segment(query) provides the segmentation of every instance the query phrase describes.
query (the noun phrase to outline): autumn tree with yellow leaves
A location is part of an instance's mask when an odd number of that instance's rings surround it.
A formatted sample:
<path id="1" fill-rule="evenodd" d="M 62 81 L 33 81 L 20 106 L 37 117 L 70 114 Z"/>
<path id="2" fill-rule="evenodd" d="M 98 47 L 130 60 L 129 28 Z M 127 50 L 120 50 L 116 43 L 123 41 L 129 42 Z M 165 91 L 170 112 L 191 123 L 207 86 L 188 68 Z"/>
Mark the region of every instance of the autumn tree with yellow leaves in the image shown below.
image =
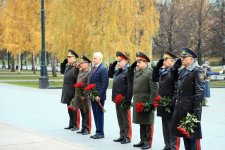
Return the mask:
<path id="1" fill-rule="evenodd" d="M 151 56 L 152 45 L 151 39 L 157 32 L 159 25 L 159 15 L 155 7 L 154 0 L 147 1 L 143 0 L 135 1 L 137 0 L 91 0 L 93 1 L 88 0 L 84 1 L 80 0 L 71 0 L 65 1 L 57 0 L 53 0 L 47 9 L 49 9 L 47 29 L 51 37 L 52 46 L 48 48 L 51 52 L 58 56 L 58 58 L 63 59 L 66 53 L 69 48 L 75 49 L 80 54 L 84 54 L 91 57 L 93 51 L 101 51 L 106 57 L 107 62 L 114 58 L 115 51 L 119 50 L 128 53 L 133 60 L 135 56 L 135 52 L 140 51 L 145 52 Z"/>
<path id="2" fill-rule="evenodd" d="M 93 51 L 101 51 L 106 56 L 104 61 L 108 63 L 114 59 L 115 52 L 118 50 L 122 51 L 128 54 L 132 60 L 134 60 L 136 51 L 142 51 L 146 53 L 151 57 L 152 45 L 151 39 L 157 32 L 159 25 L 159 14 L 155 7 L 155 0 L 81 0 L 68 0 L 64 1 L 60 0 L 45 0 L 46 5 L 45 9 L 46 25 L 46 50 L 59 60 L 63 60 L 65 57 L 68 49 L 75 49 L 80 55 L 84 54 L 91 58 Z M 16 58 L 20 61 L 20 56 L 24 51 L 37 55 L 41 49 L 40 0 L 26 0 L 22 1 L 8 0 L 1 0 L 5 3 L 1 7 L 1 17 L 5 23 L 0 25 L 1 36 L 3 40 L 1 45 L 6 48 Z"/>

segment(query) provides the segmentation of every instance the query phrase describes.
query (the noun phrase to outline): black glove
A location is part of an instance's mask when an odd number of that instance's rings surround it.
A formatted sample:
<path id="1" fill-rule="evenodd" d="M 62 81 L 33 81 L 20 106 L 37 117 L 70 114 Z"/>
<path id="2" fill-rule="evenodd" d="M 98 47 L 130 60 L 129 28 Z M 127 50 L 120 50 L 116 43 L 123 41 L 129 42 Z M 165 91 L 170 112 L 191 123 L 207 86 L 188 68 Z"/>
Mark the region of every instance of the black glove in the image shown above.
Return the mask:
<path id="1" fill-rule="evenodd" d="M 68 60 L 66 58 L 60 65 L 60 70 L 61 74 L 64 74 L 66 66 L 66 65 L 68 62 Z"/>
<path id="2" fill-rule="evenodd" d="M 112 64 L 112 66 L 114 69 L 117 64 L 117 61 L 114 61 Z"/>
<path id="3" fill-rule="evenodd" d="M 137 61 L 135 61 L 131 66 L 132 70 L 133 69 L 137 66 Z"/>
<path id="4" fill-rule="evenodd" d="M 182 64 L 181 59 L 182 58 L 178 58 L 174 64 L 174 68 L 178 68 L 177 69 L 181 67 Z"/>
<path id="5" fill-rule="evenodd" d="M 163 65 L 164 59 L 160 59 L 157 64 L 156 66 L 157 68 L 161 68 Z"/>
<path id="6" fill-rule="evenodd" d="M 111 78 L 113 78 L 115 67 L 117 65 L 117 61 L 114 61 L 113 63 L 109 65 L 108 77 Z"/>
<path id="7" fill-rule="evenodd" d="M 64 59 L 63 63 L 65 66 L 68 62 L 68 59 Z"/>

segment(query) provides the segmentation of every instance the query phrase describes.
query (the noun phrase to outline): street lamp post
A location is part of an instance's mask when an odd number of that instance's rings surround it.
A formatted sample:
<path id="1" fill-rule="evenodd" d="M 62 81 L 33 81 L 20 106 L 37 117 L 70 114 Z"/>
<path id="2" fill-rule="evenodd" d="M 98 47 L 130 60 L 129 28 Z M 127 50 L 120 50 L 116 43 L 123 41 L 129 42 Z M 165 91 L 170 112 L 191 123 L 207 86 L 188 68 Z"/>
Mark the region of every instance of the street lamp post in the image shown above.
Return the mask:
<path id="1" fill-rule="evenodd" d="M 46 62 L 46 58 L 45 43 L 45 23 L 44 8 L 44 0 L 41 0 L 41 26 L 42 38 L 42 42 L 41 57 L 41 64 L 40 68 L 41 66 L 39 81 L 39 88 L 44 89 L 48 88 L 49 85 L 47 71 Z"/>

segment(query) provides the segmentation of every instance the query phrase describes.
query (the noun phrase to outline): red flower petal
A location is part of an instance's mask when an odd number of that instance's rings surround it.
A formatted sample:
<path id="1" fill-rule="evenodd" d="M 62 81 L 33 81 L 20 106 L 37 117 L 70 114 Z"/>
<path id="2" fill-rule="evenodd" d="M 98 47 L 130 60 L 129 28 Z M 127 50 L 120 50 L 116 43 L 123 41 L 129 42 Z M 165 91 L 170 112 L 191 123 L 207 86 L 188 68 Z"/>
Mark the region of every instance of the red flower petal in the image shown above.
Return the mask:
<path id="1" fill-rule="evenodd" d="M 159 101 L 161 99 L 160 95 L 157 95 L 154 99 L 154 101 Z"/>

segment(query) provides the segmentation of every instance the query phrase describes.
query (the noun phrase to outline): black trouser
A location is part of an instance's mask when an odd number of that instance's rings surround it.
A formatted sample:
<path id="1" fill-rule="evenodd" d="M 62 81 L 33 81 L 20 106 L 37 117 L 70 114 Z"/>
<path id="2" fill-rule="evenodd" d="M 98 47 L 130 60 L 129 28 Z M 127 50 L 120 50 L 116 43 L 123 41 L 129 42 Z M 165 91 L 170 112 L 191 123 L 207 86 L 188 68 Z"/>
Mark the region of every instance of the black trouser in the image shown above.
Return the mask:
<path id="1" fill-rule="evenodd" d="M 79 128 L 80 126 L 80 113 L 78 109 L 73 110 L 69 110 L 68 108 L 69 120 L 69 127 Z M 69 105 L 70 104 L 67 104 L 67 108 Z"/>
<path id="2" fill-rule="evenodd" d="M 82 129 L 80 130 L 84 131 L 86 128 L 90 134 L 91 131 L 91 111 L 89 108 L 85 113 L 83 109 L 80 109 L 82 118 Z"/>
<path id="3" fill-rule="evenodd" d="M 126 137 L 130 139 L 131 141 L 132 133 L 131 119 L 130 110 L 128 109 L 123 109 L 120 105 L 116 105 L 117 118 L 119 127 L 120 127 L 120 137 L 122 138 Z"/>
<path id="4" fill-rule="evenodd" d="M 175 150 L 179 149 L 180 144 L 180 140 L 179 139 L 181 138 L 172 135 L 171 132 L 171 119 L 170 119 L 166 117 L 162 117 L 162 123 L 163 131 L 163 135 L 164 139 L 165 147 L 166 148 L 173 150 Z"/>
<path id="5" fill-rule="evenodd" d="M 140 137 L 142 142 L 144 142 L 144 144 L 149 144 L 151 147 L 152 143 L 153 137 L 153 132 L 154 128 L 153 124 L 150 125 L 140 124 Z"/>
<path id="6" fill-rule="evenodd" d="M 193 138 L 183 138 L 185 147 L 185 150 L 201 150 L 200 143 L 200 139 L 195 138 L 191 137 Z"/>

